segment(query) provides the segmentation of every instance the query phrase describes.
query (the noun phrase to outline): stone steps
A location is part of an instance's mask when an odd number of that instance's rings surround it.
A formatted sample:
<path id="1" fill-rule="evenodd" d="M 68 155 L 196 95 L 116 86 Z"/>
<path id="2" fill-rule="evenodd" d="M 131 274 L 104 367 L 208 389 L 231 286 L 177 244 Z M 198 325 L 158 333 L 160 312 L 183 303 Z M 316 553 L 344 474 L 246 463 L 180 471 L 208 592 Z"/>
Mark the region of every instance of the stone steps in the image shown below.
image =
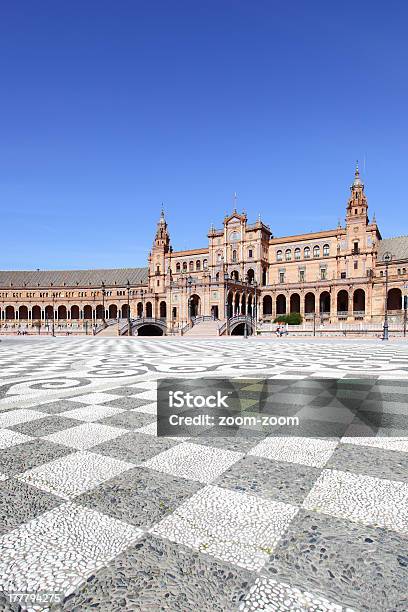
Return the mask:
<path id="1" fill-rule="evenodd" d="M 209 337 L 218 336 L 219 321 L 204 321 L 195 325 L 187 331 L 184 335 L 191 337 Z"/>

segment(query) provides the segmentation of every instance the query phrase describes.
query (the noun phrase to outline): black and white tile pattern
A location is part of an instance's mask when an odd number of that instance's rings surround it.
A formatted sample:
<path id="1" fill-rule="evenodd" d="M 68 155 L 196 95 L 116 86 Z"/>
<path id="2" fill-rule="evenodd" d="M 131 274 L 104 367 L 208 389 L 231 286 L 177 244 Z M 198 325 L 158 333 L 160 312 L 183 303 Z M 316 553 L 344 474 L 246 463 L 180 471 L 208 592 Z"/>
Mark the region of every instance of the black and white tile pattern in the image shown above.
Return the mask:
<path id="1" fill-rule="evenodd" d="M 271 340 L 231 338 L 214 340 L 114 338 L 74 338 L 40 339 L 7 339 L 0 343 L 0 610 L 13 610 L 8 593 L 61 593 L 61 604 L 49 610 L 153 611 L 166 610 L 192 611 L 345 612 L 401 612 L 408 609 L 408 391 L 398 380 L 408 380 L 408 344 L 403 342 Z M 327 437 L 271 437 L 262 429 L 246 437 L 159 438 L 156 434 L 156 380 L 171 376 L 269 378 L 301 382 L 307 378 L 366 378 L 374 388 L 361 390 L 366 412 L 376 419 L 376 380 L 389 381 L 382 386 L 380 427 L 395 433 L 390 437 L 366 437 L 367 423 L 349 417 L 341 403 L 334 401 L 329 415 L 323 415 L 318 403 L 301 402 L 294 408 L 312 424 L 322 420 Z M 284 381 L 274 399 L 284 403 L 294 398 Z M 336 437 L 338 425 L 347 432 Z M 35 609 L 46 610 L 48 605 L 37 604 Z"/>

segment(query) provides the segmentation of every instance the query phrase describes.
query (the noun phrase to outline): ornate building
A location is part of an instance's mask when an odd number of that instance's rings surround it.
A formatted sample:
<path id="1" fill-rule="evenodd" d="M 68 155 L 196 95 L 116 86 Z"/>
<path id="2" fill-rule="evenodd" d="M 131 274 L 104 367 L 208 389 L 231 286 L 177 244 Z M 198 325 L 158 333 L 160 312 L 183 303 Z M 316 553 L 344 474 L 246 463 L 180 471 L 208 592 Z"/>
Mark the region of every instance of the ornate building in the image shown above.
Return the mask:
<path id="1" fill-rule="evenodd" d="M 0 323 L 2 327 L 34 326 L 40 330 L 66 328 L 76 331 L 103 329 L 116 322 L 120 333 L 127 333 L 130 326 L 134 333 L 143 334 L 179 333 L 194 318 L 208 317 L 225 322 L 232 317 L 248 315 L 260 322 L 271 321 L 280 314 L 298 312 L 305 320 L 312 319 L 331 323 L 360 321 L 381 323 L 384 318 L 387 291 L 387 307 L 392 323 L 402 319 L 403 295 L 408 279 L 408 235 L 383 240 L 374 217 L 369 221 L 367 199 L 357 166 L 346 210 L 345 225 L 340 224 L 334 229 L 286 237 L 274 237 L 270 228 L 260 218 L 254 223 L 248 223 L 246 213 L 234 211 L 225 217 L 221 229 L 211 227 L 208 233 L 208 247 L 175 252 L 171 247 L 168 227 L 162 210 L 146 268 L 107 270 L 0 272 Z M 225 323 L 221 330 L 227 334 L 232 329 Z M 391 255 L 390 263 L 383 260 L 386 253 Z"/>

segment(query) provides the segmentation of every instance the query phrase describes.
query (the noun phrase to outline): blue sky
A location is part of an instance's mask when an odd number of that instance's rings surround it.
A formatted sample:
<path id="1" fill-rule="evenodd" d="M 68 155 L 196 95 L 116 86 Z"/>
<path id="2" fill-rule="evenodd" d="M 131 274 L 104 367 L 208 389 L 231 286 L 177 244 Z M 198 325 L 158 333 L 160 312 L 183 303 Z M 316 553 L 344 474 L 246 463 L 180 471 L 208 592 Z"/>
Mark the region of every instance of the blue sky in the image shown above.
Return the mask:
<path id="1" fill-rule="evenodd" d="M 276 236 L 334 227 L 343 218 L 356 158 L 361 162 L 371 214 L 375 212 L 384 237 L 408 233 L 407 196 L 408 127 L 407 38 L 408 7 L 402 2 L 348 2 L 233 0 L 180 1 L 92 0 L 64 2 L 31 1 L 3 2 L 0 8 L 0 269 L 119 267 L 145 265 L 161 206 L 164 201 L 174 249 L 205 246 L 209 224 L 221 225 L 225 212 L 231 210 L 234 190 L 238 195 L 238 209 L 245 208 L 251 221 L 261 214 Z"/>

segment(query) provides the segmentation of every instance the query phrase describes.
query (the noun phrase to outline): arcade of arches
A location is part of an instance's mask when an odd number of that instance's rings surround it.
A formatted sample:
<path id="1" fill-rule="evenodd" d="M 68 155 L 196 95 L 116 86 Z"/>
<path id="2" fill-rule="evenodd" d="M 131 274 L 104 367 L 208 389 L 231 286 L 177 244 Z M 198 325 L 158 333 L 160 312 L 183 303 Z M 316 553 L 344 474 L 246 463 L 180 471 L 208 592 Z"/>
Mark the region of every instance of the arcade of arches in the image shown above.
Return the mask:
<path id="1" fill-rule="evenodd" d="M 307 319 L 312 315 L 317 315 L 332 319 L 341 318 L 364 318 L 366 314 L 366 291 L 360 287 L 350 291 L 343 289 L 336 292 L 332 292 L 325 290 L 317 293 L 309 291 L 303 294 L 295 293 L 287 293 L 267 294 L 263 296 L 262 301 L 261 315 L 263 319 L 271 319 L 278 315 L 283 315 L 293 313 L 299 313 Z M 387 308 L 390 313 L 401 312 L 403 305 L 402 291 L 398 288 L 391 288 L 388 292 Z"/>

